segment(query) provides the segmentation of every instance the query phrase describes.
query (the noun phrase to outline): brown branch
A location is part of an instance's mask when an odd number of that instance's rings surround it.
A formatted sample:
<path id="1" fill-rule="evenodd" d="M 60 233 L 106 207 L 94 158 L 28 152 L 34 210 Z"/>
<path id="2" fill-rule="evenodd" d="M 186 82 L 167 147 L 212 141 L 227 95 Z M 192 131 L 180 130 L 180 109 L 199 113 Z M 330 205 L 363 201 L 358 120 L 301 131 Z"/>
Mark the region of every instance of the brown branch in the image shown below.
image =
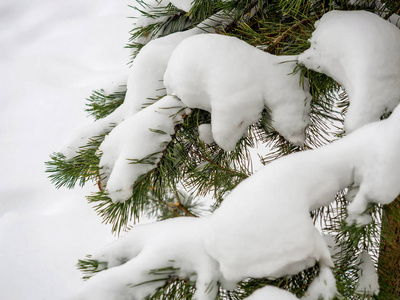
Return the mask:
<path id="1" fill-rule="evenodd" d="M 177 203 L 172 203 L 170 202 L 169 204 L 178 209 L 182 211 L 186 216 L 193 217 L 198 217 L 192 213 L 183 205 L 181 203 L 179 195 L 175 187 L 173 190 L 176 197 Z"/>
<path id="2" fill-rule="evenodd" d="M 183 212 L 186 216 L 191 217 L 198 217 L 198 216 L 192 213 L 183 205 L 178 201 L 178 203 L 175 203 L 169 202 L 168 205 L 178 209 Z"/>

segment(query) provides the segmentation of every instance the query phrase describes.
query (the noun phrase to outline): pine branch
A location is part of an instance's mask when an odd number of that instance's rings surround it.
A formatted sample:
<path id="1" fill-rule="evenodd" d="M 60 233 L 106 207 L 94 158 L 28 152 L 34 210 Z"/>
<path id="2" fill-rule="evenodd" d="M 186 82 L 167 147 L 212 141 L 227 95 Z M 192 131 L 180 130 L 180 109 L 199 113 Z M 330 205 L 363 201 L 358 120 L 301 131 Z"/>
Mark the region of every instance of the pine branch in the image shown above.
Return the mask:
<path id="1" fill-rule="evenodd" d="M 88 180 L 98 182 L 100 177 L 99 158 L 96 152 L 99 146 L 104 139 L 105 135 L 91 138 L 88 144 L 80 148 L 75 157 L 68 159 L 61 153 L 54 153 L 50 156 L 51 160 L 45 163 L 47 167 L 46 172 L 52 174 L 48 176 L 53 184 L 58 188 L 65 186 L 70 189 L 74 187 L 79 180 L 79 186 L 84 186 Z"/>
<path id="2" fill-rule="evenodd" d="M 112 113 L 117 108 L 122 104 L 125 98 L 126 92 L 126 86 L 122 86 L 123 91 L 115 92 L 111 94 L 106 94 L 103 89 L 93 91 L 91 96 L 87 100 L 86 107 L 85 111 L 87 112 L 97 120 L 105 117 Z"/>
<path id="3" fill-rule="evenodd" d="M 91 259 L 91 255 L 87 255 L 86 259 L 80 260 L 78 260 L 77 267 L 78 270 L 83 273 L 84 276 L 82 278 L 83 280 L 87 280 L 89 279 L 97 273 L 105 269 L 106 269 L 106 263 Z"/>

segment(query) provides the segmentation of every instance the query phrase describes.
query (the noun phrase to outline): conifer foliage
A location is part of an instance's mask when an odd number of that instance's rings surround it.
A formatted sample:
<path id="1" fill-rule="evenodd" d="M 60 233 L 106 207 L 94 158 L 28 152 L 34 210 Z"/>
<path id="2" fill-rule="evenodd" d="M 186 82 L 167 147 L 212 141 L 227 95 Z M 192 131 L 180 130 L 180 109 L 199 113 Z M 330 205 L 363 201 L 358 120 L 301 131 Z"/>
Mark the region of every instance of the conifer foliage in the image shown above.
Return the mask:
<path id="1" fill-rule="evenodd" d="M 75 299 L 246 299 L 297 299 L 400 299 L 400 268 L 386 267 L 385 262 L 394 261 L 399 248 L 392 244 L 399 240 L 400 216 L 396 198 L 400 191 L 400 158 L 397 150 L 400 145 L 400 83 L 400 30 L 390 23 L 400 20 L 398 1 L 292 0 L 132 0 L 131 14 L 135 17 L 128 46 L 132 51 L 128 79 L 115 87 L 114 91 L 95 90 L 87 100 L 87 111 L 96 121 L 79 131 L 61 152 L 53 153 L 47 167 L 51 181 L 58 187 L 73 187 L 91 182 L 98 186 L 98 191 L 86 198 L 99 215 L 121 238 L 77 263 L 87 282 Z M 156 218 L 158 222 L 148 225 L 135 225 L 139 220 L 147 217 Z M 260 169 L 253 170 L 254 162 L 266 165 Z"/>

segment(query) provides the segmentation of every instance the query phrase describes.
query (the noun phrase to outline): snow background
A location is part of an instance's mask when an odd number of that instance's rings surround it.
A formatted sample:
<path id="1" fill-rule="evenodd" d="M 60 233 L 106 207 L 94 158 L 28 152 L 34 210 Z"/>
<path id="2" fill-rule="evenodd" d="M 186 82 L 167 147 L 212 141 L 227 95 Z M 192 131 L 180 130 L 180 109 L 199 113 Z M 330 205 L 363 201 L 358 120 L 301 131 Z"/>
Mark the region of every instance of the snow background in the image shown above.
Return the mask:
<path id="1" fill-rule="evenodd" d="M 83 110 L 85 101 L 93 89 L 103 88 L 127 73 L 129 51 L 123 48 L 129 37 L 128 33 L 132 20 L 126 18 L 132 10 L 127 7 L 129 1 L 97 0 L 72 0 L 62 1 L 40 0 L 14 0 L 0 2 L 0 87 L 2 91 L 0 117 L 0 298 L 9 300 L 20 299 L 60 299 L 81 285 L 81 275 L 75 268 L 76 261 L 113 239 L 109 227 L 104 226 L 86 202 L 84 196 L 89 194 L 90 188 L 70 190 L 63 188 L 57 191 L 47 178 L 44 163 L 52 152 L 60 150 L 71 134 L 84 125 L 92 122 Z"/>

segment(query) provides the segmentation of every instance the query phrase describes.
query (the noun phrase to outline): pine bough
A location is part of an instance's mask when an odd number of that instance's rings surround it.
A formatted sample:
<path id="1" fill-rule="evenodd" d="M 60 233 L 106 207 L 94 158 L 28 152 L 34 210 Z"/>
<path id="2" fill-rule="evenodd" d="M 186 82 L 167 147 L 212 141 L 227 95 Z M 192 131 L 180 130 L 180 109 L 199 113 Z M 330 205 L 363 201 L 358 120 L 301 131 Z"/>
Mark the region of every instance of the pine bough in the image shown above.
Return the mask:
<path id="1" fill-rule="evenodd" d="M 208 127 L 208 142 L 215 142 L 226 151 L 233 150 L 250 125 L 260 120 L 264 108 L 269 108 L 272 126 L 289 141 L 301 145 L 304 141 L 311 99 L 306 82 L 302 86 L 300 73 L 293 72 L 298 62 L 310 69 L 330 76 L 342 85 L 349 94 L 350 104 L 345 123 L 347 136 L 323 148 L 293 154 L 272 162 L 239 184 L 212 215 L 199 218 L 178 218 L 135 227 L 122 238 L 103 248 L 92 256 L 98 274 L 89 279 L 74 299 L 144 299 L 173 278 L 185 278 L 196 283 L 195 299 L 215 299 L 219 285 L 228 290 L 236 288 L 236 283 L 248 277 L 279 277 L 295 274 L 319 263 L 320 272 L 305 294 L 304 299 L 332 299 L 336 293 L 335 279 L 332 273 L 333 262 L 324 239 L 312 223 L 310 211 L 330 204 L 339 190 L 350 188 L 347 223 L 362 226 L 370 222 L 369 203 L 389 204 L 400 192 L 400 106 L 400 33 L 397 28 L 374 14 L 361 11 L 347 12 L 332 11 L 324 15 L 318 22 L 311 39 L 311 47 L 299 56 L 275 56 L 257 49 L 235 38 L 204 33 L 199 27 L 150 41 L 141 51 L 134 61 L 128 81 L 125 102 L 109 116 L 99 120 L 76 136 L 64 153 L 66 159 L 72 159 L 90 137 L 108 133 L 100 147 L 101 184 L 114 202 L 124 202 L 131 196 L 135 181 L 157 166 L 176 128 L 193 109 L 198 108 L 211 112 L 211 123 Z M 248 299 L 297 299 L 289 293 L 266 286 Z M 372 293 L 377 293 L 376 283 L 363 280 L 364 290 L 373 287 Z M 155 103 L 142 108 L 147 98 L 155 98 Z M 378 121 L 381 116 L 389 113 L 389 119 Z M 368 254 L 363 253 L 364 261 L 368 261 Z"/>

